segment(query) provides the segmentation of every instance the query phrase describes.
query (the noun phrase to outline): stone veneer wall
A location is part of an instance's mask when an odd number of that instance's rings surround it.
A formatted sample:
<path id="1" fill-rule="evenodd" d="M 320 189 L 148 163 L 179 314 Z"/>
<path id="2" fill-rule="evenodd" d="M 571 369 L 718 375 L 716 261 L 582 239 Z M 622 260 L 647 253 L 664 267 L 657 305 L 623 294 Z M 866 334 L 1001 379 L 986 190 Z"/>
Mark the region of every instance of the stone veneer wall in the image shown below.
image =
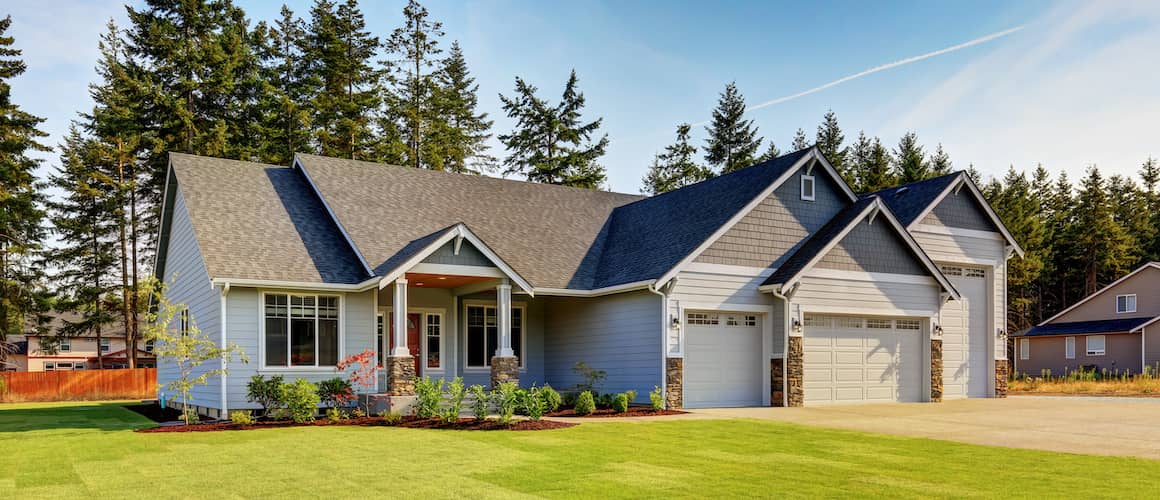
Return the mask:
<path id="1" fill-rule="evenodd" d="M 800 407 L 804 405 L 803 372 L 803 338 L 800 336 L 790 336 L 787 352 L 787 374 L 788 406 L 793 407 Z"/>
<path id="2" fill-rule="evenodd" d="M 519 361 L 518 357 L 503 357 L 495 356 L 491 358 L 491 375 L 490 382 L 493 389 L 506 382 L 512 382 L 519 386 Z"/>
<path id="3" fill-rule="evenodd" d="M 667 408 L 674 409 L 683 407 L 683 358 L 666 358 L 666 381 L 665 402 Z"/>
<path id="4" fill-rule="evenodd" d="M 940 339 L 932 339 L 930 347 L 931 356 L 930 385 L 931 392 L 930 397 L 930 402 L 941 402 L 943 395 L 943 341 Z"/>
<path id="5" fill-rule="evenodd" d="M 1008 382 L 1010 375 L 1010 366 L 1008 360 L 995 360 L 995 397 L 1002 398 L 1006 398 L 1008 390 Z"/>
<path id="6" fill-rule="evenodd" d="M 414 385 L 414 381 L 416 374 L 413 356 L 387 356 L 387 394 L 395 396 L 407 396 L 415 394 Z"/>
<path id="7" fill-rule="evenodd" d="M 776 407 L 782 407 L 785 405 L 784 394 L 785 387 L 784 382 L 784 359 L 770 359 L 770 366 L 771 388 L 771 406 Z"/>

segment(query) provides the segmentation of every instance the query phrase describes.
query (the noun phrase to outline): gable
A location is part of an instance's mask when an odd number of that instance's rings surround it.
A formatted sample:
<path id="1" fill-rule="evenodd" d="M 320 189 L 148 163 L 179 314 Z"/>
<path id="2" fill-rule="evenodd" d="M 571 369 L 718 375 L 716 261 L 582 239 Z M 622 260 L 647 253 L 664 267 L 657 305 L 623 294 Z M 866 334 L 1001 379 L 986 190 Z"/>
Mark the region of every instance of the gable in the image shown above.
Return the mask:
<path id="1" fill-rule="evenodd" d="M 495 265 L 487 257 L 468 241 L 464 240 L 460 243 L 458 254 L 455 251 L 455 241 L 451 240 L 422 260 L 423 263 L 473 266 L 492 267 Z"/>
<path id="2" fill-rule="evenodd" d="M 965 187 L 955 192 L 950 192 L 937 204 L 923 220 L 922 224 L 927 224 L 982 231 L 999 232 L 998 228 L 988 216 L 975 197 Z"/>
<path id="3" fill-rule="evenodd" d="M 811 234 L 822 227 L 847 205 L 848 199 L 834 180 L 821 167 L 815 167 L 813 173 L 815 180 L 815 201 L 801 200 L 801 186 L 802 168 L 789 177 L 786 181 L 696 258 L 693 262 L 767 268 L 779 266 L 792 250 Z"/>
<path id="4" fill-rule="evenodd" d="M 872 221 L 868 218 L 861 221 L 819 261 L 815 267 L 848 271 L 918 275 L 928 275 L 922 263 L 893 229 L 881 218 Z"/>
<path id="5" fill-rule="evenodd" d="M 1051 320 L 1052 324 L 1058 323 L 1150 317 L 1160 316 L 1160 269 L 1149 265 L 1137 273 L 1128 277 L 1122 281 L 1100 291 L 1072 309 Z M 1136 313 L 1116 313 L 1116 296 L 1135 293 L 1137 302 Z"/>

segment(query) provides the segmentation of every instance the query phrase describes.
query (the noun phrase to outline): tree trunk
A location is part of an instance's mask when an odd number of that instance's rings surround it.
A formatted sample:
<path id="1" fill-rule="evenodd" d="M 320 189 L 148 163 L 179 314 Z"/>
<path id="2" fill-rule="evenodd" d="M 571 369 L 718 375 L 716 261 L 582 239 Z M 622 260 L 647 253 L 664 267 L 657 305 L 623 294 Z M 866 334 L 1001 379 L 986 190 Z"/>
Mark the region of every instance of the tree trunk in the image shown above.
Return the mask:
<path id="1" fill-rule="evenodd" d="M 139 243 L 138 232 L 138 213 L 136 184 L 130 192 L 130 217 L 131 233 L 130 231 L 132 266 L 132 304 L 131 324 L 126 333 L 132 332 L 127 338 L 127 359 L 129 368 L 136 368 L 137 354 L 137 340 L 139 336 L 139 278 L 138 247 Z M 136 180 L 135 169 L 131 167 L 130 172 Z"/>
<path id="2" fill-rule="evenodd" d="M 125 215 L 126 201 L 121 199 L 121 212 L 118 217 L 120 254 L 120 266 L 122 297 L 122 324 L 127 341 L 130 340 L 131 325 L 130 302 L 129 275 L 128 264 L 129 254 L 128 250 L 127 223 Z M 126 184 L 124 171 L 125 167 L 124 162 L 118 158 L 118 183 L 123 197 Z M 127 349 L 127 357 L 129 363 L 129 368 L 133 368 L 132 360 L 128 356 L 129 351 Z"/>
<path id="3" fill-rule="evenodd" d="M 94 300 L 94 313 L 96 317 L 95 330 L 97 342 L 97 358 L 98 364 L 97 369 L 100 370 L 104 368 L 103 359 L 103 352 L 101 348 L 102 332 L 102 315 L 103 309 L 101 301 L 101 293 L 100 270 L 96 271 L 93 276 L 93 285 L 96 292 Z M 99 243 L 94 233 L 92 239 L 94 256 L 99 255 Z"/>

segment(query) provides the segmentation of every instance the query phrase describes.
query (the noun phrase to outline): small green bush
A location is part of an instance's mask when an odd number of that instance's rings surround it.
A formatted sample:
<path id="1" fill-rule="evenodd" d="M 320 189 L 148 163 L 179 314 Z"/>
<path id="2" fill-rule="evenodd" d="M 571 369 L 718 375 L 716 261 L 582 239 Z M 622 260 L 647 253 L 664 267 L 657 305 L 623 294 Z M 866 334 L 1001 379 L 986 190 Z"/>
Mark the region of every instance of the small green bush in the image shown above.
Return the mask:
<path id="1" fill-rule="evenodd" d="M 251 377 L 250 382 L 247 383 L 247 400 L 262 406 L 261 416 L 266 417 L 271 415 L 271 412 L 275 411 L 283 406 L 280 399 L 281 389 L 285 379 L 280 375 L 276 375 L 266 380 L 263 375 L 256 375 Z"/>
<path id="2" fill-rule="evenodd" d="M 613 394 L 600 394 L 594 398 L 598 408 L 610 408 L 613 402 L 614 396 Z"/>
<path id="3" fill-rule="evenodd" d="M 403 414 L 396 412 L 392 412 L 388 410 L 384 410 L 379 413 L 379 417 L 382 417 L 387 425 L 397 425 L 402 422 L 403 418 Z"/>
<path id="4" fill-rule="evenodd" d="M 304 379 L 298 378 L 295 382 L 282 384 L 280 390 L 280 399 L 290 419 L 297 423 L 302 423 L 313 421 L 319 405 L 318 386 Z"/>
<path id="5" fill-rule="evenodd" d="M 562 395 L 562 405 L 565 407 L 574 407 L 576 402 L 578 393 L 574 392 L 567 392 Z"/>
<path id="6" fill-rule="evenodd" d="M 628 396 L 624 393 L 620 393 L 615 396 L 611 406 L 614 411 L 618 413 L 623 413 L 627 411 L 629 404 Z"/>
<path id="7" fill-rule="evenodd" d="M 539 391 L 539 396 L 543 403 L 547 412 L 555 412 L 562 406 L 562 398 L 559 392 L 557 391 L 549 385 L 545 384 Z"/>
<path id="8" fill-rule="evenodd" d="M 428 377 L 423 377 L 415 382 L 415 391 L 417 397 L 415 407 L 415 415 L 421 418 L 431 418 L 436 417 L 439 413 L 439 407 L 442 397 L 444 383 L 443 379 L 434 380 Z"/>
<path id="9" fill-rule="evenodd" d="M 544 389 L 534 387 L 526 391 L 520 391 L 522 394 L 522 404 L 524 413 L 534 421 L 540 420 L 544 415 L 547 405 L 542 394 Z"/>
<path id="10" fill-rule="evenodd" d="M 628 400 L 629 404 L 632 404 L 636 399 L 637 395 L 637 391 L 635 390 L 627 390 L 624 394 L 626 395 Z"/>
<path id="11" fill-rule="evenodd" d="M 321 401 L 327 408 L 337 408 L 346 404 L 354 399 L 354 395 L 351 383 L 347 380 L 337 377 L 321 381 L 318 385 L 318 392 Z"/>
<path id="12" fill-rule="evenodd" d="M 326 419 L 332 423 L 339 423 L 346 420 L 347 416 L 343 413 L 341 409 L 332 407 L 326 410 Z"/>
<path id="13" fill-rule="evenodd" d="M 497 388 L 492 391 L 492 398 L 495 402 L 501 422 L 505 424 L 510 423 L 521 402 L 526 398 L 526 394 L 514 382 L 503 382 Z"/>
<path id="14" fill-rule="evenodd" d="M 665 407 L 665 402 L 663 393 L 662 389 L 658 386 L 654 386 L 654 390 L 649 393 L 650 402 L 653 410 L 656 411 L 662 411 Z"/>
<path id="15" fill-rule="evenodd" d="M 481 385 L 476 384 L 469 387 L 468 390 L 473 400 L 471 406 L 473 415 L 475 419 L 481 421 L 487 419 L 489 408 L 489 396 Z"/>
<path id="16" fill-rule="evenodd" d="M 458 420 L 461 410 L 463 401 L 466 395 L 466 392 L 462 377 L 455 377 L 448 386 L 448 406 L 445 411 L 443 417 L 445 422 L 454 422 Z"/>
<path id="17" fill-rule="evenodd" d="M 229 412 L 230 419 L 233 423 L 241 425 L 252 425 L 255 421 L 250 412 L 245 410 L 237 410 Z"/>
<path id="18" fill-rule="evenodd" d="M 574 410 L 577 415 L 589 415 L 595 411 L 595 402 L 591 392 L 585 391 L 580 393 L 574 406 Z"/>

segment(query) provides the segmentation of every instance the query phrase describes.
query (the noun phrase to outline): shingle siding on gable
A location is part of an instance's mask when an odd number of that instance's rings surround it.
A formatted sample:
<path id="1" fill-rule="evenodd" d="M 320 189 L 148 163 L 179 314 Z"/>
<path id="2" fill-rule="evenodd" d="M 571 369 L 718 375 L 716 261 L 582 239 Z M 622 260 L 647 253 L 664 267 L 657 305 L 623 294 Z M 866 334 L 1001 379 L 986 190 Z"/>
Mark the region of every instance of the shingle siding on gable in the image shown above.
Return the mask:
<path id="1" fill-rule="evenodd" d="M 847 200 L 833 180 L 819 168 L 815 168 L 814 173 L 816 182 L 815 201 L 802 201 L 800 190 L 800 172 L 794 174 L 697 258 L 695 262 L 756 267 L 776 267 L 786 258 L 787 254 L 811 233 L 819 229 L 847 204 Z"/>
<path id="2" fill-rule="evenodd" d="M 816 267 L 851 271 L 903 274 L 912 275 L 924 275 L 928 273 L 911 251 L 882 218 L 877 218 L 872 224 L 868 218 L 859 223 L 819 261 Z"/>
<path id="3" fill-rule="evenodd" d="M 950 193 L 923 219 L 923 223 L 983 231 L 999 231 L 993 222 L 988 218 L 972 195 L 964 189 L 957 194 Z"/>
<path id="4" fill-rule="evenodd" d="M 450 241 L 423 260 L 423 263 L 477 266 L 491 267 L 495 265 L 476 248 L 467 241 L 462 242 L 458 255 L 455 254 L 454 247 L 454 241 Z"/>

